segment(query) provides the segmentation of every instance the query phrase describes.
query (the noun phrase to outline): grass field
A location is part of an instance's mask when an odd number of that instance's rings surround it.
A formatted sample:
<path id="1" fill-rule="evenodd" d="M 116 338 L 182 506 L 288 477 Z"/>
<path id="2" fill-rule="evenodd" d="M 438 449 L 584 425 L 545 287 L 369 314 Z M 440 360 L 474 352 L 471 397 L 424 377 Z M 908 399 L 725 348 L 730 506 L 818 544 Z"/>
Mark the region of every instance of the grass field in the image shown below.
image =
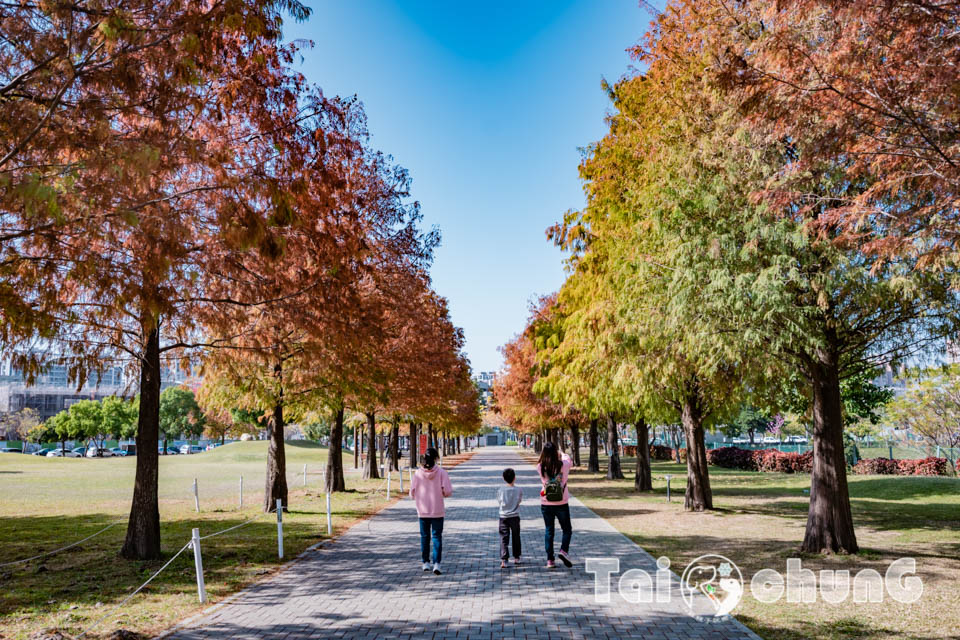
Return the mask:
<path id="1" fill-rule="evenodd" d="M 28 557 L 77 541 L 113 523 L 117 525 L 80 546 L 39 561 L 0 569 L 0 639 L 25 638 L 38 631 L 54 627 L 75 635 L 90 625 L 149 577 L 163 562 L 130 562 L 118 559 L 117 553 L 124 537 L 135 469 L 135 459 L 51 459 L 9 454 L 0 457 L 0 564 Z M 204 536 L 255 517 L 261 511 L 265 478 L 266 442 L 239 442 L 193 456 L 161 456 L 159 476 L 161 530 L 164 561 L 189 541 L 193 526 Z M 216 602 L 278 567 L 275 515 L 268 514 L 249 525 L 202 543 L 206 586 L 210 602 Z M 85 638 L 102 638 L 119 628 L 145 633 L 158 631 L 199 610 L 192 555 L 188 549 L 147 588 Z M 284 515 L 284 549 L 287 560 L 326 537 L 325 494 L 321 494 L 321 474 L 327 451 L 308 442 L 286 443 L 290 513 Z M 357 473 L 347 473 L 348 492 L 333 495 L 334 534 L 387 504 L 382 480 L 362 481 Z M 201 512 L 196 514 L 191 487 L 195 477 L 198 481 Z M 244 510 L 239 511 L 239 476 L 244 475 Z M 307 487 L 303 486 L 303 464 L 307 465 Z"/>
<path id="2" fill-rule="evenodd" d="M 882 576 L 891 561 L 903 557 L 915 557 L 925 590 L 919 602 L 906 606 L 886 596 L 883 604 L 829 604 L 819 599 L 816 604 L 760 603 L 747 592 L 734 614 L 766 640 L 832 639 L 960 639 L 960 599 L 955 582 L 960 574 L 960 479 L 932 477 L 850 476 L 849 480 L 854 519 L 861 552 L 854 556 L 813 556 L 798 553 L 807 517 L 809 474 L 798 475 L 745 472 L 709 467 L 716 512 L 690 513 L 683 511 L 686 465 L 658 462 L 653 467 L 655 492 L 646 494 L 633 493 L 634 459 L 624 459 L 625 481 L 608 481 L 601 475 L 575 470 L 570 482 L 571 492 L 654 556 L 667 556 L 678 574 L 695 558 L 708 552 L 727 556 L 739 566 L 747 583 L 760 568 L 772 568 L 785 575 L 787 558 L 801 557 L 803 567 L 818 572 L 822 569 L 849 569 L 854 576 L 862 568 L 875 568 Z M 673 502 L 666 502 L 665 474 L 672 474 Z M 602 550 L 577 550 L 577 554 L 598 553 Z"/>

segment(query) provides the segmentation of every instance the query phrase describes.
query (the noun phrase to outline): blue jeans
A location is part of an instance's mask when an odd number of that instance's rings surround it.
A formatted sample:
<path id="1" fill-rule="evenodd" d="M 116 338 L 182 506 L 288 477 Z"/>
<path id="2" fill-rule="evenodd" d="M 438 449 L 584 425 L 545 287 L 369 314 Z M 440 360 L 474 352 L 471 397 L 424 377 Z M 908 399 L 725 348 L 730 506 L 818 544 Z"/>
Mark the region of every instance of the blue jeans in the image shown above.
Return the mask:
<path id="1" fill-rule="evenodd" d="M 440 517 L 438 518 L 419 518 L 420 528 L 421 550 L 422 561 L 425 563 L 429 562 L 440 563 L 442 559 L 442 535 L 444 518 Z M 432 556 L 432 560 L 430 555 L 431 547 L 431 536 L 433 545 Z"/>
<path id="2" fill-rule="evenodd" d="M 568 553 L 572 534 L 572 529 L 568 504 L 561 505 L 541 505 L 541 511 L 545 525 L 545 548 L 548 560 L 553 561 L 554 555 L 555 518 L 559 523 L 562 531 L 561 542 L 561 550 Z"/>

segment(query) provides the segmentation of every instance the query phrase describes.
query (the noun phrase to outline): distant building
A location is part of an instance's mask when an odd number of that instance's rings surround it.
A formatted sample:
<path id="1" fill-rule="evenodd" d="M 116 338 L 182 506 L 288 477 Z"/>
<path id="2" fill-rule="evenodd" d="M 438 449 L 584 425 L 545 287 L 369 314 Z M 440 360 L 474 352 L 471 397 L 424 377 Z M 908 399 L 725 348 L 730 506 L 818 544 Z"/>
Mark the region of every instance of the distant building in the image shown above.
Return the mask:
<path id="1" fill-rule="evenodd" d="M 14 413 L 25 408 L 36 410 L 38 421 L 46 420 L 81 400 L 91 399 L 98 400 L 111 396 L 134 397 L 138 392 L 138 380 L 128 381 L 121 367 L 111 367 L 99 375 L 93 374 L 78 391 L 76 383 L 70 383 L 68 367 L 64 365 L 49 365 L 29 386 L 21 372 L 7 362 L 0 363 L 0 414 Z M 189 375 L 178 370 L 164 369 L 161 374 L 161 388 L 184 384 Z"/>

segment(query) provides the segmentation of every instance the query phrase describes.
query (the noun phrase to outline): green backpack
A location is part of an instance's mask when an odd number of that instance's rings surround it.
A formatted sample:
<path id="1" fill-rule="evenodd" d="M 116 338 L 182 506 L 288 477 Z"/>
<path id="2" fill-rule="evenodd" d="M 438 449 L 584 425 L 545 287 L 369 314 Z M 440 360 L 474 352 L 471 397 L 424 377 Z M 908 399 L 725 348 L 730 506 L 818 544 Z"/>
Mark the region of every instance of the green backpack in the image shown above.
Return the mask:
<path id="1" fill-rule="evenodd" d="M 549 502 L 559 502 L 563 500 L 564 490 L 565 487 L 562 483 L 562 473 L 560 475 L 552 478 L 546 483 L 544 497 Z"/>

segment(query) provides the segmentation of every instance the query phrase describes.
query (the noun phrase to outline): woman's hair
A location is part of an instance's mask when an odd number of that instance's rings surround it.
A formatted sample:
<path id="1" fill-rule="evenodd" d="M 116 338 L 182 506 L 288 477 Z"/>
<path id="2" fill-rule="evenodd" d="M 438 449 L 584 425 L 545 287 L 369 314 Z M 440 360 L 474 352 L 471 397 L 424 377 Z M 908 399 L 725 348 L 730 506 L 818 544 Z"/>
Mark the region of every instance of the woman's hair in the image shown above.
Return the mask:
<path id="1" fill-rule="evenodd" d="M 543 444 L 538 463 L 539 462 L 542 476 L 548 479 L 558 476 L 562 469 L 562 464 L 560 456 L 556 446 L 553 442 L 548 441 Z"/>
<path id="2" fill-rule="evenodd" d="M 427 449 L 422 458 L 422 464 L 425 469 L 431 469 L 435 466 L 436 462 L 439 457 L 439 453 L 436 449 L 431 447 Z"/>

